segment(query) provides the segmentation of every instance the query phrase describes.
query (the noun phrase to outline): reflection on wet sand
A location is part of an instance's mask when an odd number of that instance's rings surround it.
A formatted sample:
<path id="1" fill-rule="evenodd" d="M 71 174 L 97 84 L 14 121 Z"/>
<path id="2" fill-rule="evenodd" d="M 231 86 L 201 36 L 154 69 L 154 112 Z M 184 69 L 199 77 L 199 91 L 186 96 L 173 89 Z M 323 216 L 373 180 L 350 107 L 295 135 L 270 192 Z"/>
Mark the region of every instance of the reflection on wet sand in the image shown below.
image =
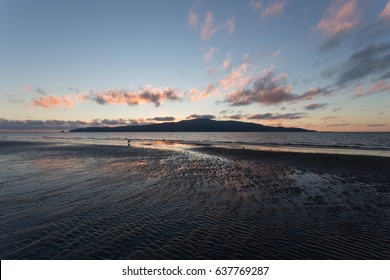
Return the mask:
<path id="1" fill-rule="evenodd" d="M 163 144 L 174 149 L 150 149 L 137 146 L 137 141 L 131 142 L 132 147 L 86 145 L 58 146 L 46 145 L 36 148 L 15 145 L 1 152 L 6 160 L 0 162 L 1 221 L 0 226 L 0 258 L 5 259 L 266 259 L 388 259 L 389 255 L 390 189 L 386 176 L 360 180 L 346 166 L 337 173 L 329 169 L 314 168 L 318 163 L 318 157 L 305 165 L 291 157 L 280 160 L 275 157 L 255 156 L 249 151 L 240 151 L 235 154 L 204 149 L 176 149 L 176 144 Z"/>

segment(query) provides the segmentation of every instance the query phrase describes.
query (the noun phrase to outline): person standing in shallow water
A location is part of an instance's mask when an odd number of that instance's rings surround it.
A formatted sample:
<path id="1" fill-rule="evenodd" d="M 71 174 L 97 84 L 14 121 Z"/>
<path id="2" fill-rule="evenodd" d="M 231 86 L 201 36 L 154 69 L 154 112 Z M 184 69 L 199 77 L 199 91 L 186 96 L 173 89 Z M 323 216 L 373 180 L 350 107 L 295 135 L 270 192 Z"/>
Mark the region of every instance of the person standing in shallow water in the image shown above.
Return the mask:
<path id="1" fill-rule="evenodd" d="M 128 139 L 127 144 L 129 146 L 131 146 L 130 141 L 131 143 L 131 139 Z"/>

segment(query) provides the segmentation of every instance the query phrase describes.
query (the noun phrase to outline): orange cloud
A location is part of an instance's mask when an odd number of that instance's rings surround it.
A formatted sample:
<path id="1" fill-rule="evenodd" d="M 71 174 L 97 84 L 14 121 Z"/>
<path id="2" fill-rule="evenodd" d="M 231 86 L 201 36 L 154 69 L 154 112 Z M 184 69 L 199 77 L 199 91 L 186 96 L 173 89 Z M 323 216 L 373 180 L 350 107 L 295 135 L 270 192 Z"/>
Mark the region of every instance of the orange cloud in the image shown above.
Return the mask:
<path id="1" fill-rule="evenodd" d="M 55 107 L 60 107 L 69 108 L 73 107 L 73 103 L 71 99 L 66 96 L 64 97 L 52 95 L 50 96 L 46 96 L 39 98 L 33 100 L 33 101 L 34 106 L 36 106 L 49 109 Z"/>

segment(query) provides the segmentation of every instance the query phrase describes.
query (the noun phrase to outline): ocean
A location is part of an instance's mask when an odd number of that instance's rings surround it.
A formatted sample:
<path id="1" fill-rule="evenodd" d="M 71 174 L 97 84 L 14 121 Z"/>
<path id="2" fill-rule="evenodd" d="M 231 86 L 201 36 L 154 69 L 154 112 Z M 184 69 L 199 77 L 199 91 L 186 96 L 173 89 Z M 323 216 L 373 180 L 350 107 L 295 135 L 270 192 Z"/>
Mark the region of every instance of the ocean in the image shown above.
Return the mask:
<path id="1" fill-rule="evenodd" d="M 0 132 L 0 140 L 13 140 L 53 142 L 67 144 L 86 144 L 127 145 L 127 140 L 131 139 L 131 146 L 146 146 L 150 147 L 175 149 L 201 145 L 204 146 L 214 146 L 239 149 L 282 151 L 321 153 L 331 154 L 364 155 L 381 156 L 390 157 L 390 132 L 347 132 L 343 133 L 327 132 L 219 132 L 212 133 L 188 132 L 174 132 L 164 133 L 160 132 L 136 133 L 78 133 L 4 132 Z"/>

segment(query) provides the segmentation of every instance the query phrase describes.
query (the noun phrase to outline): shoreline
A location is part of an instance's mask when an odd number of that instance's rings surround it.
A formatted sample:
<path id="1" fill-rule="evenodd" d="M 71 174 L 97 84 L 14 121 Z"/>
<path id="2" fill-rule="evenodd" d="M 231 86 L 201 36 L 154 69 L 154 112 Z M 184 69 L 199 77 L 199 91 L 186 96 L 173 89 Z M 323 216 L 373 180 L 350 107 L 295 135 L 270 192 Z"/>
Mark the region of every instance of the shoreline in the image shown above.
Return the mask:
<path id="1" fill-rule="evenodd" d="M 379 180 L 390 185 L 390 173 L 387 172 L 390 170 L 390 158 L 378 156 L 356 155 L 333 154 L 321 153 L 309 153 L 278 151 L 264 151 L 240 149 L 234 149 L 218 147 L 199 147 L 191 150 L 203 152 L 228 158 L 235 159 L 258 161 L 266 161 L 269 163 L 277 164 L 285 167 L 300 168 L 307 170 L 323 173 L 329 173 L 346 174 L 349 176 L 355 176 L 359 179 L 366 181 L 368 176 L 373 180 Z"/>

